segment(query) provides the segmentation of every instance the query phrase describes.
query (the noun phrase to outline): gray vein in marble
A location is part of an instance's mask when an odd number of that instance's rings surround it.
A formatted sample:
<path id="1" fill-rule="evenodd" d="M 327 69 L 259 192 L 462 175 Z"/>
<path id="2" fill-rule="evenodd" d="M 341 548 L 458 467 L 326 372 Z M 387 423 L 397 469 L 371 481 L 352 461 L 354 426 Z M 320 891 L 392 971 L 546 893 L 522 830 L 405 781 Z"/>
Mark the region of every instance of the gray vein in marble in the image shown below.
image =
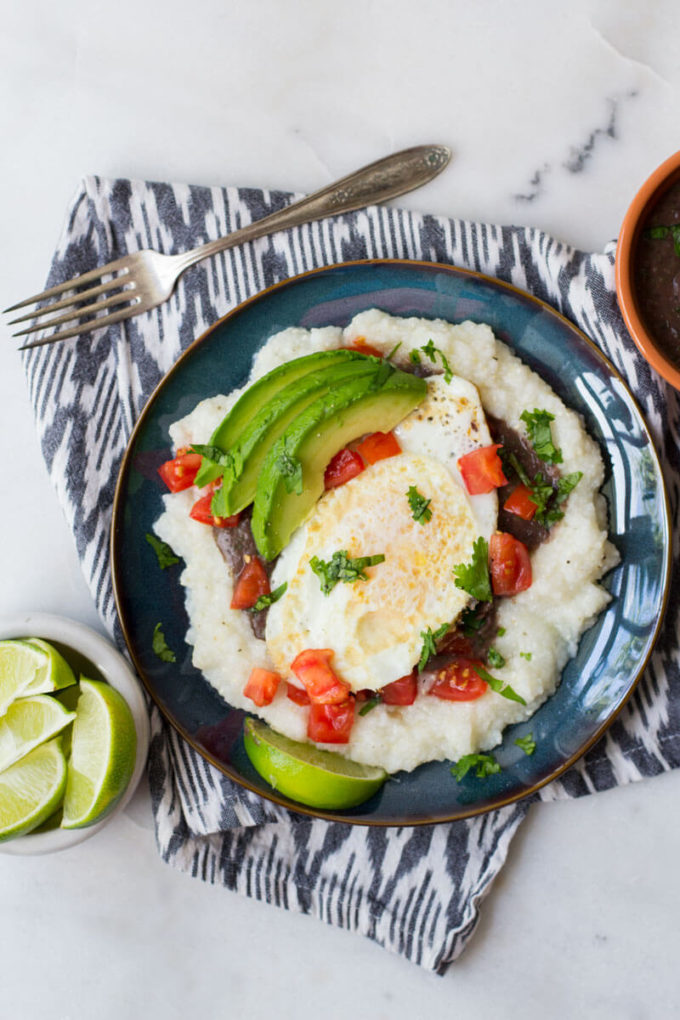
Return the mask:
<path id="1" fill-rule="evenodd" d="M 560 162 L 559 167 L 573 174 L 581 173 L 603 140 L 608 138 L 614 140 L 618 139 L 618 118 L 620 103 L 625 100 L 635 98 L 638 94 L 637 90 L 632 90 L 620 96 L 608 97 L 606 101 L 608 108 L 608 117 L 604 126 L 599 126 L 591 131 L 585 142 L 570 147 L 568 157 Z M 534 172 L 529 181 L 529 187 L 526 191 L 515 193 L 513 199 L 520 202 L 532 202 L 544 193 L 544 179 L 555 171 L 554 165 L 547 162 Z"/>

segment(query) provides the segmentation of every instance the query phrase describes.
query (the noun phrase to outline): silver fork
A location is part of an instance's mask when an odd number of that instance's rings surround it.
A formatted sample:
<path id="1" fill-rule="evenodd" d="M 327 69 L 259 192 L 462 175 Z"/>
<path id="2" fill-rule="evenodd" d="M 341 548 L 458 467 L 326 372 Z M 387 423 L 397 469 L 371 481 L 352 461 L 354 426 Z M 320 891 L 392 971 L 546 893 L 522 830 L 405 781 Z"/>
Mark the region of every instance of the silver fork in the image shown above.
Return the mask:
<path id="1" fill-rule="evenodd" d="M 413 146 L 375 162 L 289 206 L 228 235 L 184 253 L 165 255 L 149 249 L 130 254 L 80 275 L 11 306 L 6 313 L 52 298 L 57 300 L 10 321 L 10 325 L 34 319 L 41 321 L 12 335 L 19 337 L 56 326 L 54 333 L 23 345 L 20 350 L 64 340 L 116 323 L 154 308 L 169 298 L 180 275 L 198 261 L 232 247 L 271 233 L 325 217 L 349 212 L 368 205 L 387 201 L 427 183 L 447 166 L 452 153 L 445 145 Z M 66 324 L 84 318 L 88 321 L 66 328 Z M 67 308 L 72 309 L 60 315 L 52 314 Z"/>

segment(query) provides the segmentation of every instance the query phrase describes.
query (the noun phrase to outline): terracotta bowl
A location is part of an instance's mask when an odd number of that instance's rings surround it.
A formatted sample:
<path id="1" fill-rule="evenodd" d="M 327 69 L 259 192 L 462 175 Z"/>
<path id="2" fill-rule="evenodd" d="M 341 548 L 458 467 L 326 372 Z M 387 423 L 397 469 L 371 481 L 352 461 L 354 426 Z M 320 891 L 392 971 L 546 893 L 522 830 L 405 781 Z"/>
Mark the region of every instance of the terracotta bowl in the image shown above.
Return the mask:
<path id="1" fill-rule="evenodd" d="M 653 368 L 676 389 L 680 389 L 680 369 L 670 361 L 645 323 L 634 283 L 635 256 L 637 243 L 648 214 L 664 192 L 680 179 L 680 150 L 663 162 L 645 182 L 637 193 L 624 218 L 617 245 L 616 260 L 616 283 L 618 302 L 629 332 L 640 351 Z"/>

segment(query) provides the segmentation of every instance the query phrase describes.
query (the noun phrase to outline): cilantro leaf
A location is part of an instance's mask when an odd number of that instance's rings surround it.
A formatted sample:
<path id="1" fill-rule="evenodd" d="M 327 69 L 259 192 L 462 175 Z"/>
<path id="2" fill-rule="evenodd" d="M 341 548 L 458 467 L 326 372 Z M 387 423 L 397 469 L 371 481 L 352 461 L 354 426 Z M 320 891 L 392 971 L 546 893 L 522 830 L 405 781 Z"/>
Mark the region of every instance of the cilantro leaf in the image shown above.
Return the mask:
<path id="1" fill-rule="evenodd" d="M 668 226 L 660 225 L 649 228 L 644 231 L 645 236 L 652 239 L 661 239 L 670 235 L 673 240 L 675 254 L 680 256 L 680 225 L 675 224 Z"/>
<path id="2" fill-rule="evenodd" d="M 492 754 L 469 754 L 460 758 L 451 768 L 451 772 L 455 777 L 457 782 L 460 782 L 474 766 L 476 777 L 483 778 L 501 771 L 501 767 Z"/>
<path id="3" fill-rule="evenodd" d="M 412 364 L 421 364 L 421 357 L 419 353 L 415 348 L 409 352 L 409 359 Z"/>
<path id="4" fill-rule="evenodd" d="M 532 653 L 530 652 L 519 652 L 519 656 L 523 658 L 527 661 L 531 661 L 532 657 Z"/>
<path id="5" fill-rule="evenodd" d="M 231 454 L 223 451 L 217 447 L 207 444 L 192 444 L 191 450 L 202 457 L 202 461 L 194 482 L 199 487 L 203 487 L 224 476 L 226 471 L 234 472 L 234 462 Z"/>
<path id="6" fill-rule="evenodd" d="M 391 360 L 402 345 L 402 341 L 398 341 L 391 350 L 385 357 L 386 362 Z"/>
<path id="7" fill-rule="evenodd" d="M 426 631 L 420 632 L 420 635 L 423 639 L 423 645 L 419 661 L 419 669 L 423 670 L 430 658 L 437 654 L 436 642 L 444 636 L 450 628 L 450 624 L 444 623 L 434 633 L 429 626 Z"/>
<path id="8" fill-rule="evenodd" d="M 471 637 L 484 626 L 484 620 L 478 616 L 477 610 L 469 608 L 464 609 L 460 617 L 461 626 L 465 637 Z"/>
<path id="9" fill-rule="evenodd" d="M 156 554 L 159 567 L 164 569 L 180 561 L 168 544 L 159 539 L 153 533 L 146 533 L 145 538 Z"/>
<path id="10" fill-rule="evenodd" d="M 453 572 L 455 576 L 455 585 L 469 594 L 478 601 L 492 601 L 492 595 L 489 575 L 488 560 L 488 542 L 480 535 L 473 545 L 472 559 L 470 564 L 461 564 L 453 566 Z"/>
<path id="11" fill-rule="evenodd" d="M 514 690 L 509 684 L 505 684 L 500 680 L 492 675 L 485 669 L 481 666 L 475 664 L 473 667 L 478 676 L 486 682 L 493 691 L 509 700 L 517 702 L 526 706 L 526 701 L 519 695 Z"/>
<path id="12" fill-rule="evenodd" d="M 504 636 L 506 632 L 506 628 L 501 626 L 497 628 L 497 636 L 502 637 L 500 636 Z"/>
<path id="13" fill-rule="evenodd" d="M 427 344 L 419 348 L 429 359 L 432 363 L 436 363 L 436 355 L 438 354 L 441 360 L 442 366 L 444 370 L 444 378 L 446 383 L 450 383 L 453 377 L 453 373 L 446 357 L 443 352 L 439 348 L 435 346 L 433 340 L 429 339 Z"/>
<path id="14" fill-rule="evenodd" d="M 524 736 L 516 738 L 514 742 L 526 755 L 531 756 L 535 751 L 537 746 L 532 734 L 530 733 Z"/>
<path id="15" fill-rule="evenodd" d="M 493 668 L 497 668 L 499 669 L 505 666 L 506 661 L 503 655 L 496 649 L 494 647 L 490 647 L 487 653 L 487 663 Z"/>
<path id="16" fill-rule="evenodd" d="M 294 492 L 301 495 L 303 489 L 302 468 L 301 462 L 290 454 L 287 450 L 283 449 L 276 459 L 275 464 L 276 468 L 282 473 L 287 492 Z"/>
<path id="17" fill-rule="evenodd" d="M 538 472 L 530 484 L 530 493 L 529 498 L 537 507 L 534 519 L 538 522 L 547 526 L 554 522 L 551 519 L 551 513 L 548 509 L 548 505 L 552 500 L 555 494 L 555 491 L 551 483 L 545 479 L 541 472 Z M 561 512 L 558 519 L 562 517 Z"/>
<path id="18" fill-rule="evenodd" d="M 176 662 L 176 655 L 168 646 L 166 642 L 160 621 L 154 629 L 152 640 L 152 650 L 163 662 Z"/>
<path id="19" fill-rule="evenodd" d="M 419 493 L 415 486 L 410 486 L 407 493 L 407 496 L 413 519 L 417 522 L 423 525 L 431 520 L 433 511 L 430 508 L 431 499 L 427 499 Z"/>
<path id="20" fill-rule="evenodd" d="M 261 595 L 250 609 L 251 612 L 258 612 L 268 607 L 280 599 L 287 589 L 287 582 L 285 582 L 268 594 Z"/>
<path id="21" fill-rule="evenodd" d="M 562 451 L 553 444 L 550 422 L 554 420 L 554 415 L 547 411 L 534 408 L 533 412 L 526 410 L 520 415 L 520 419 L 526 423 L 529 439 L 538 457 L 547 463 L 562 463 Z"/>
<path id="22" fill-rule="evenodd" d="M 366 701 L 360 709 L 358 714 L 361 716 L 365 716 L 381 702 L 381 698 L 376 696 Z"/>
<path id="23" fill-rule="evenodd" d="M 583 476 L 582 471 L 576 471 L 561 477 L 558 481 L 557 485 L 556 502 L 559 505 L 563 503 L 579 482 Z"/>
<path id="24" fill-rule="evenodd" d="M 384 562 L 385 558 L 384 554 L 378 554 L 364 557 L 350 558 L 346 550 L 339 550 L 334 553 L 330 561 L 325 561 L 315 556 L 311 558 L 309 564 L 312 570 L 321 579 L 321 590 L 324 595 L 328 595 L 338 582 L 352 583 L 358 580 L 369 580 L 364 568 Z"/>

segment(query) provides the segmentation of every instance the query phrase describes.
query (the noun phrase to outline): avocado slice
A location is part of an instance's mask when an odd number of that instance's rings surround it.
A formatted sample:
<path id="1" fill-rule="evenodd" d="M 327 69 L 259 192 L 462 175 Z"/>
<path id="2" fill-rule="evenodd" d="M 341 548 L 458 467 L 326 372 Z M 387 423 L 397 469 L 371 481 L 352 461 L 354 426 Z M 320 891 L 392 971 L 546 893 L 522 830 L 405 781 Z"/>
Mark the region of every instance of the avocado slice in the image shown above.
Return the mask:
<path id="1" fill-rule="evenodd" d="M 320 351 L 292 360 L 277 367 L 251 385 L 237 401 L 214 432 L 209 443 L 227 453 L 236 442 L 251 420 L 280 390 L 305 375 L 333 365 L 346 364 L 358 360 L 380 362 L 358 352 L 340 348 L 326 351 Z"/>
<path id="2" fill-rule="evenodd" d="M 222 506 L 224 515 L 233 515 L 251 503 L 255 496 L 259 474 L 269 450 L 299 414 L 313 402 L 334 388 L 352 380 L 375 375 L 383 368 L 378 360 L 365 357 L 327 366 L 304 376 L 284 387 L 264 405 L 242 432 L 238 440 L 231 449 L 232 457 L 231 472 L 226 474 L 223 483 Z"/>
<path id="3" fill-rule="evenodd" d="M 278 555 L 288 542 L 292 534 L 306 519 L 323 492 L 325 468 L 333 456 L 348 443 L 364 434 L 376 431 L 389 431 L 423 400 L 427 392 L 426 380 L 393 368 L 384 362 L 382 372 L 343 383 L 314 402 L 293 421 L 268 453 L 258 479 L 251 524 L 254 540 L 261 555 L 269 561 Z"/>

